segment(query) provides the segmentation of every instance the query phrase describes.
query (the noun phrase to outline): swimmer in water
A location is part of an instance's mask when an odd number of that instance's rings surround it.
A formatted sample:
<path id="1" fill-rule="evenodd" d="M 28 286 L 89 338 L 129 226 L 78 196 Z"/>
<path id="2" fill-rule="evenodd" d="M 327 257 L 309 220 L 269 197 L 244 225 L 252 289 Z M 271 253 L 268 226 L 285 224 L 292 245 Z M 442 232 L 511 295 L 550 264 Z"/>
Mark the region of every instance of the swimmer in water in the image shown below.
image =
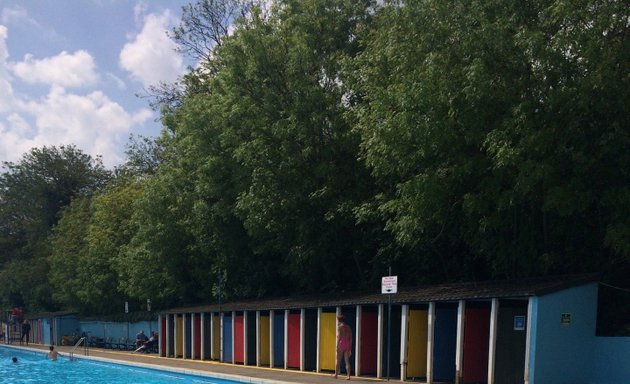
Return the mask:
<path id="1" fill-rule="evenodd" d="M 54 350 L 54 346 L 51 345 L 49 348 L 49 351 L 46 356 L 48 358 L 52 361 L 56 361 L 58 356 L 58 352 Z"/>

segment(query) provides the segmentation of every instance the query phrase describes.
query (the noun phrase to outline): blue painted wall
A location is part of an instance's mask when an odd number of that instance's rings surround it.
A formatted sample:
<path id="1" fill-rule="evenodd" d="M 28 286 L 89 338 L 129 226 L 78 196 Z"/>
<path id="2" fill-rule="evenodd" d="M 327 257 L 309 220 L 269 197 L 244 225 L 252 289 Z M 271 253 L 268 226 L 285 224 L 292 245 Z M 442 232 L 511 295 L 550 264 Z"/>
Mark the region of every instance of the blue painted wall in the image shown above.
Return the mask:
<path id="1" fill-rule="evenodd" d="M 51 335 L 51 319 L 44 318 L 43 320 L 42 318 L 42 342 L 47 345 L 51 345 L 51 340 L 52 342 Z"/>
<path id="2" fill-rule="evenodd" d="M 100 321 L 81 321 L 80 324 L 81 332 L 86 333 L 89 337 L 108 338 L 110 337 L 114 339 L 127 338 L 134 341 L 136 334 L 143 329 L 145 334 L 150 337 L 152 331 L 158 331 L 158 321 L 153 321 L 149 322 L 145 321 L 133 323 L 124 323 Z"/>
<path id="3" fill-rule="evenodd" d="M 53 321 L 54 321 L 54 345 L 61 345 L 62 336 L 80 336 L 81 334 L 80 323 L 76 315 L 68 315 L 70 316 L 55 317 Z"/>
<path id="4" fill-rule="evenodd" d="M 192 353 L 192 319 L 190 315 L 187 315 L 184 327 L 185 327 L 185 337 L 184 344 L 186 356 L 191 359 Z"/>
<path id="5" fill-rule="evenodd" d="M 233 363 L 233 358 L 232 353 L 233 355 L 232 324 L 233 320 L 231 314 L 224 314 L 223 319 L 223 332 L 222 336 L 223 348 L 223 362 Z"/>
<path id="6" fill-rule="evenodd" d="M 285 327 L 284 320 L 285 320 L 284 311 L 276 311 L 274 315 L 273 327 L 274 327 L 273 351 L 274 363 L 274 367 L 284 367 L 284 331 Z"/>
<path id="7" fill-rule="evenodd" d="M 597 294 L 597 283 L 593 283 L 538 297 L 533 297 L 532 314 L 532 324 L 530 346 L 530 384 L 568 384 L 587 383 L 587 378 L 590 374 L 593 366 L 595 338 Z M 561 316 L 565 313 L 571 314 L 571 324 L 561 324 Z"/>
<path id="8" fill-rule="evenodd" d="M 589 370 L 590 377 L 589 384 L 611 384 L 630 383 L 630 337 L 595 337 L 594 348 L 592 351 L 593 362 Z"/>
<path id="9" fill-rule="evenodd" d="M 456 372 L 455 368 L 456 352 L 457 320 L 457 307 L 451 306 L 445 307 L 437 306 L 436 311 L 436 318 L 434 334 L 435 341 L 434 346 L 434 359 L 433 364 L 434 376 L 434 380 L 447 382 L 454 381 Z"/>

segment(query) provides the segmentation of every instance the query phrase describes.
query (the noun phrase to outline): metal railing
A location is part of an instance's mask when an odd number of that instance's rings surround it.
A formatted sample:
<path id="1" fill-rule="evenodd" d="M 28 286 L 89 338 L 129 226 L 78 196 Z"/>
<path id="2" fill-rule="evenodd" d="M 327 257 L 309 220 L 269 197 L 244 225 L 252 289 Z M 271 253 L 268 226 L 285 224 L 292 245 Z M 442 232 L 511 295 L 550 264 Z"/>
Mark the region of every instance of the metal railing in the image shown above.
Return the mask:
<path id="1" fill-rule="evenodd" d="M 78 347 L 82 344 L 83 344 L 84 348 L 84 354 L 85 356 L 89 356 L 89 348 L 87 340 L 87 337 L 81 337 L 75 344 L 71 351 L 69 353 L 70 360 L 71 362 L 74 358 L 74 354 Z"/>

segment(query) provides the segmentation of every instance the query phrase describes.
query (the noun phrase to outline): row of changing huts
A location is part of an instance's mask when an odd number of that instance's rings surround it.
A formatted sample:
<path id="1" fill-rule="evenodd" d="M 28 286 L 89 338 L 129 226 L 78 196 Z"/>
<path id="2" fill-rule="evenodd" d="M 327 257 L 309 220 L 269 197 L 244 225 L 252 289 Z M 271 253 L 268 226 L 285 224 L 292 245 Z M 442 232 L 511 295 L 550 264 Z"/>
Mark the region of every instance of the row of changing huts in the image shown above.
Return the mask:
<path id="1" fill-rule="evenodd" d="M 605 373 L 593 376 L 592 369 L 611 361 L 606 355 L 611 354 L 619 360 L 630 356 L 630 339 L 615 341 L 612 350 L 606 350 L 607 343 L 594 342 L 598 285 L 593 276 L 582 275 L 538 279 L 452 284 L 398 290 L 396 294 L 341 293 L 324 297 L 302 297 L 239 302 L 173 309 L 161 312 L 159 317 L 160 335 L 159 354 L 164 357 L 199 360 L 214 360 L 227 363 L 316 372 L 334 371 L 337 316 L 342 313 L 354 334 L 351 374 L 407 381 L 504 384 L 521 383 L 615 383 L 616 378 L 629 374 L 626 367 L 617 372 L 609 367 Z M 588 348 L 601 355 L 584 360 Z"/>

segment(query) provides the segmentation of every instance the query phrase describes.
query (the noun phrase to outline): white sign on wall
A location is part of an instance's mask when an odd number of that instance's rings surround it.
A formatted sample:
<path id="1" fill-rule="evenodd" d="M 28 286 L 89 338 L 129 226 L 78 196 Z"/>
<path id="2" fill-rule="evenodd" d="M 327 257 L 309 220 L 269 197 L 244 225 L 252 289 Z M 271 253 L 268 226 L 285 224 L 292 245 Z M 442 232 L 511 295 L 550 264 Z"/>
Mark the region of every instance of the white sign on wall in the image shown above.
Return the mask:
<path id="1" fill-rule="evenodd" d="M 382 279 L 382 294 L 390 294 L 397 293 L 397 276 L 383 276 Z"/>

